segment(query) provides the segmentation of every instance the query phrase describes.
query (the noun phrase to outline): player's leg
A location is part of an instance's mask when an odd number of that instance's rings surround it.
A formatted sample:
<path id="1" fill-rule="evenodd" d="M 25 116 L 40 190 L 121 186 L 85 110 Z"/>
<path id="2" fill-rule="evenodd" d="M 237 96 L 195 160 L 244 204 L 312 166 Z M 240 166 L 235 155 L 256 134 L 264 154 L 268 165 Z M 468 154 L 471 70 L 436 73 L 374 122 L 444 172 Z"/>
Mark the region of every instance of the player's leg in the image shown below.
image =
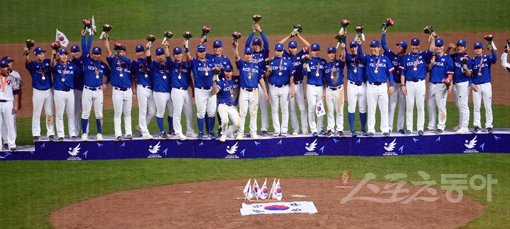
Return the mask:
<path id="1" fill-rule="evenodd" d="M 464 114 L 461 111 L 461 105 L 459 99 L 460 93 L 459 95 L 459 90 L 460 84 L 453 84 L 453 87 L 454 99 L 457 109 L 459 116 L 459 121 L 458 125 L 453 128 L 454 131 L 456 131 L 461 128 L 461 123 L 463 119 L 462 115 Z"/>
<path id="2" fill-rule="evenodd" d="M 142 85 L 138 85 L 137 88 L 137 97 L 139 110 L 138 121 L 138 125 L 140 129 L 142 136 L 147 137 L 148 137 L 149 133 L 147 126 L 147 118 L 148 102 L 149 96 L 153 93 L 150 93 L 146 87 L 145 89 Z"/>
<path id="3" fill-rule="evenodd" d="M 184 105 L 183 109 L 186 120 L 187 129 L 186 130 L 186 135 L 191 137 L 195 137 L 197 136 L 194 130 L 193 125 L 193 119 L 192 121 L 193 116 L 193 112 L 192 101 L 190 92 L 186 90 L 183 97 L 184 97 Z"/>
<path id="4" fill-rule="evenodd" d="M 75 103 L 74 105 L 75 100 L 74 97 L 74 93 L 72 89 L 71 91 L 67 93 L 68 95 L 68 97 L 66 101 L 66 113 L 68 120 L 68 127 L 69 135 L 71 138 L 72 139 L 77 136 L 77 131 L 74 125 L 75 121 L 74 120 Z"/>
<path id="5" fill-rule="evenodd" d="M 337 93 L 335 93 L 336 97 L 336 102 L 335 100 L 336 108 L 336 128 L 337 134 L 341 136 L 343 135 L 344 125 L 344 120 L 343 122 L 344 116 L 343 117 L 344 107 L 344 94 L 345 96 L 344 88 L 345 88 L 343 84 L 340 89 L 337 90 Z"/>
<path id="6" fill-rule="evenodd" d="M 165 138 L 169 137 L 165 134 L 164 126 L 164 122 L 163 118 L 164 118 L 165 109 L 167 102 L 165 98 L 165 92 L 154 92 L 153 94 L 155 102 L 156 112 L 156 120 L 158 128 L 160 135 L 160 137 Z"/>
<path id="7" fill-rule="evenodd" d="M 199 138 L 203 137 L 204 132 L 205 118 L 207 97 L 208 95 L 206 90 L 199 89 L 195 89 L 195 100 L 197 112 L 197 124 L 199 131 Z"/>
<path id="8" fill-rule="evenodd" d="M 296 96 L 294 96 L 289 99 L 290 111 L 290 117 L 291 125 L 293 130 L 292 134 L 296 136 L 299 132 L 299 123 L 297 115 L 296 102 Z"/>
<path id="9" fill-rule="evenodd" d="M 32 135 L 34 138 L 34 140 L 38 139 L 41 135 L 40 118 L 43 107 L 44 101 L 43 92 L 36 89 L 33 89 L 32 104 L 33 104 L 32 123 Z"/>
<path id="10" fill-rule="evenodd" d="M 168 133 L 172 135 L 176 134 L 175 133 L 173 118 L 173 101 L 172 101 L 170 93 L 166 93 L 166 107 L 168 116 L 167 117 L 167 121 L 169 126 L 168 129 Z"/>
<path id="11" fill-rule="evenodd" d="M 123 108 L 124 120 L 124 125 L 126 136 L 126 138 L 131 139 L 132 137 L 132 131 L 131 116 L 131 112 L 133 104 L 132 95 L 133 94 L 131 89 L 130 89 L 122 93 L 125 95 L 123 96 L 124 104 Z"/>
<path id="12" fill-rule="evenodd" d="M 436 87 L 434 84 L 430 83 L 429 85 L 429 89 L 427 101 L 428 115 L 429 120 L 428 125 L 428 130 L 432 131 L 436 130 L 436 108 L 437 106 L 435 94 Z"/>
<path id="13" fill-rule="evenodd" d="M 388 123 L 388 102 L 389 102 L 387 90 L 387 86 L 388 85 L 384 84 L 380 86 L 378 86 L 379 94 L 378 99 L 378 103 L 381 116 L 381 125 L 380 123 L 381 132 L 390 134 L 389 133 L 390 131 Z"/>
<path id="14" fill-rule="evenodd" d="M 250 134 L 252 139 L 256 139 L 258 138 L 257 133 L 257 121 L 258 111 L 259 97 L 259 93 L 265 94 L 261 91 L 255 90 L 257 91 L 250 92 L 248 98 L 249 105 L 250 121 L 249 127 L 250 129 Z M 264 99 L 265 101 L 265 97 L 264 95 Z M 243 125 L 243 129 L 244 131 L 244 127 Z"/>
<path id="15" fill-rule="evenodd" d="M 173 125 L 176 136 L 180 138 L 185 138 L 183 137 L 184 135 L 182 130 L 181 119 L 181 115 L 184 107 L 185 101 L 185 93 L 187 93 L 187 91 L 175 88 L 173 88 L 171 92 L 171 99 L 173 103 Z"/>
<path id="16" fill-rule="evenodd" d="M 47 136 L 51 139 L 55 134 L 54 122 L 53 111 L 53 92 L 51 89 L 44 92 L 44 98 L 45 96 L 44 103 L 44 107 L 46 118 L 46 122 Z"/>
<path id="17" fill-rule="evenodd" d="M 334 95 L 336 91 L 330 90 L 332 89 L 327 88 L 326 91 L 326 95 L 327 121 L 327 126 L 326 131 L 327 129 L 327 134 L 330 136 L 334 134 L 335 122 L 335 100 Z"/>
<path id="18" fill-rule="evenodd" d="M 232 106 L 234 107 L 229 107 L 228 112 L 229 116 L 229 120 L 233 121 L 232 122 L 232 125 L 229 126 L 229 131 L 230 133 L 234 133 L 237 129 L 238 130 L 240 123 L 240 117 L 238 112 L 236 108 L 236 107 Z"/>
<path id="19" fill-rule="evenodd" d="M 396 90 L 395 91 L 398 95 L 397 101 L 398 105 L 398 111 L 397 118 L 398 116 L 397 123 L 397 130 L 399 130 L 399 132 L 402 132 L 404 128 L 405 119 L 406 109 L 405 104 L 406 106 L 406 100 L 404 95 L 403 94 L 400 85 L 397 89 L 395 85 Z M 392 131 L 390 128 L 390 132 Z"/>
<path id="20" fill-rule="evenodd" d="M 406 112 L 406 116 L 405 114 L 406 122 L 406 127 L 407 131 L 405 132 L 410 135 L 413 131 L 414 123 L 414 109 L 415 101 L 417 90 L 417 86 L 415 82 L 409 81 L 406 85 L 407 94 L 405 100 L 406 98 L 406 106 L 405 104 Z"/>
<path id="21" fill-rule="evenodd" d="M 280 109 L 279 102 L 279 92 L 278 87 L 270 86 L 271 107 L 272 115 L 272 119 L 274 131 L 274 135 L 276 135 L 276 136 L 280 134 L 281 129 L 279 117 L 279 107 Z"/>
<path id="22" fill-rule="evenodd" d="M 446 107 L 447 97 L 448 93 L 445 85 L 437 85 L 438 88 L 435 94 L 436 102 L 436 103 L 438 107 L 438 124 L 437 129 L 441 131 L 444 131 L 446 126 L 447 116 L 447 112 Z"/>
<path id="23" fill-rule="evenodd" d="M 98 90 L 93 92 L 94 95 L 93 100 L 94 114 L 95 112 L 97 130 L 98 134 L 97 135 L 97 140 L 102 140 L 102 128 L 104 119 L 103 112 L 103 101 L 104 97 L 103 90 Z"/>
<path id="24" fill-rule="evenodd" d="M 114 111 L 114 132 L 116 140 L 122 140 L 121 117 L 123 109 L 123 98 L 122 91 L 114 89 L 112 91 L 112 99 Z"/>
<path id="25" fill-rule="evenodd" d="M 83 91 L 81 90 L 75 90 L 77 89 L 73 90 L 74 94 L 74 122 L 75 130 L 76 134 L 80 133 L 80 129 L 81 111 L 82 97 Z"/>
<path id="26" fill-rule="evenodd" d="M 485 111 L 485 115 L 486 119 L 485 128 L 486 126 L 488 132 L 491 132 L 493 128 L 493 122 L 492 103 L 492 86 L 490 82 L 489 83 L 483 84 L 482 91 L 482 95 Z"/>
<path id="27" fill-rule="evenodd" d="M 265 96 L 262 92 L 258 94 L 259 98 L 259 102 L 261 115 L 261 131 L 263 134 L 267 134 L 268 129 L 269 125 L 269 118 L 268 114 L 269 106 L 268 108 L 270 101 L 265 101 Z M 258 91 L 261 92 L 263 91 L 259 83 L 258 87 Z M 269 88 L 269 84 L 262 82 L 266 84 L 266 88 Z M 271 90 L 268 91 L 269 95 L 271 96 L 270 92 Z"/>
<path id="28" fill-rule="evenodd" d="M 464 133 L 468 132 L 468 127 L 470 115 L 469 107 L 468 107 L 469 87 L 468 82 L 464 82 L 459 84 L 459 95 L 460 111 L 462 114 L 462 118 L 460 128 L 461 126 L 462 133 Z"/>
<path id="29" fill-rule="evenodd" d="M 64 138 L 65 137 L 64 128 L 63 118 L 64 112 L 66 106 L 65 101 L 66 103 L 66 96 L 64 92 L 56 90 L 54 99 L 55 101 L 55 108 L 56 112 L 55 121 L 57 129 L 57 136 L 59 140 Z"/>
<path id="30" fill-rule="evenodd" d="M 241 89 L 239 95 L 239 101 L 238 99 L 240 114 L 240 124 L 238 136 L 237 136 L 239 140 L 243 138 L 244 136 L 245 122 L 248 110 L 248 106 L 249 107 L 251 108 L 249 98 L 249 92 L 243 89 Z M 250 117 L 250 126 L 253 121 Z"/>
<path id="31" fill-rule="evenodd" d="M 367 87 L 367 114 L 368 118 L 367 122 L 368 132 L 371 134 L 375 134 L 375 119 L 378 95 L 379 94 L 377 89 L 375 85 L 370 85 L 370 83 Z"/>
<path id="32" fill-rule="evenodd" d="M 356 93 L 357 89 L 357 86 L 353 84 L 349 84 L 351 85 L 347 85 L 347 90 L 348 110 L 348 121 L 350 130 L 354 135 L 355 131 L 355 121 L 356 105 L 358 102 L 358 97 Z"/>
<path id="33" fill-rule="evenodd" d="M 282 87 L 279 91 L 280 91 L 280 101 L 282 112 L 282 119 L 281 130 L 280 134 L 285 137 L 288 133 L 289 115 L 289 104 L 290 90 L 290 86 L 286 86 Z"/>
<path id="34" fill-rule="evenodd" d="M 392 131 L 394 130 L 393 126 L 394 122 L 394 118 L 396 109 L 398 102 L 398 92 L 396 91 L 400 90 L 400 84 L 396 83 L 395 86 L 395 92 L 390 95 L 389 96 L 389 119 L 389 125 L 390 131 Z M 401 109 L 399 106 L 399 110 Z M 398 117 L 397 118 L 398 120 Z"/>
<path id="35" fill-rule="evenodd" d="M 209 98 L 207 99 L 207 103 L 206 108 L 208 117 L 208 130 L 209 134 L 212 139 L 215 139 L 214 131 L 215 123 L 215 118 L 217 111 L 217 98 L 216 94 L 212 95 L 210 95 L 210 89 L 209 92 Z M 228 126 L 228 121 L 227 124 Z"/>
<path id="36" fill-rule="evenodd" d="M 219 104 L 218 108 L 218 112 L 221 120 L 220 128 L 221 126 L 221 132 L 220 141 L 225 141 L 228 130 L 227 131 L 229 121 L 228 108 L 229 107 L 225 104 Z"/>
<path id="37" fill-rule="evenodd" d="M 93 105 L 92 91 L 88 89 L 84 89 L 82 96 L 82 109 L 81 122 L 82 136 L 82 140 L 87 140 L 88 136 L 87 135 L 87 131 L 88 125 L 91 109 Z"/>
<path id="38" fill-rule="evenodd" d="M 307 115 L 311 133 L 314 135 L 318 134 L 315 111 L 317 103 L 315 93 L 313 87 L 315 86 L 307 85 L 307 97 L 306 95 L 308 106 L 308 113 Z"/>
<path id="39" fill-rule="evenodd" d="M 295 96 L 296 100 L 300 113 L 301 130 L 304 135 L 308 135 L 308 122 L 306 104 L 304 93 L 303 83 L 302 82 L 299 84 L 295 85 Z"/>
<path id="40" fill-rule="evenodd" d="M 8 148 L 12 150 L 11 151 L 16 149 L 16 145 L 15 141 L 16 139 L 14 123 L 9 120 L 13 120 L 13 116 L 12 111 L 13 107 L 13 103 L 7 102 L 9 103 L 3 103 L 5 107 L 3 111 L 3 116 L 1 113 L 0 116 L 2 116 L 7 121 L 6 126 L 7 124 L 7 135 L 8 133 L 7 140 Z M 2 136 L 0 136 L 0 139 L 2 139 Z M 1 124 L 2 120 L 0 120 Z M 1 134 L 1 129 L 0 132 Z"/>
<path id="41" fill-rule="evenodd" d="M 420 135 L 421 134 L 422 134 L 424 129 L 425 115 L 425 102 L 426 90 L 425 81 L 421 81 L 417 83 L 416 97 L 417 117 L 417 129 Z"/>
<path id="42" fill-rule="evenodd" d="M 360 120 L 361 130 L 364 134 L 366 133 L 367 119 L 368 102 L 367 101 L 368 98 L 367 83 L 363 83 L 363 85 L 359 86 L 358 95 L 358 104 L 360 115 Z"/>

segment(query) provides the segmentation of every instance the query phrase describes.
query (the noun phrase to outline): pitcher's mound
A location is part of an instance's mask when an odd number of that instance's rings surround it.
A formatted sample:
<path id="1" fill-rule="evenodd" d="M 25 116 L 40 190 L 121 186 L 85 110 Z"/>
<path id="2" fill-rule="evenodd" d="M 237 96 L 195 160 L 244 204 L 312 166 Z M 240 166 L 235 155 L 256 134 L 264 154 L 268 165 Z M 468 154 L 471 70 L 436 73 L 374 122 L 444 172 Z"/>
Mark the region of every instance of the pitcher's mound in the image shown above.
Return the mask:
<path id="1" fill-rule="evenodd" d="M 407 185 L 397 190 L 409 191 L 394 194 L 396 199 L 392 199 L 392 194 L 385 191 L 398 189 L 397 185 L 379 182 L 370 182 L 370 188 L 366 184 L 347 202 L 342 205 L 341 200 L 354 190 L 359 181 L 353 181 L 349 184 L 353 188 L 339 188 L 337 180 L 319 179 L 282 179 L 283 201 L 313 201 L 318 211 L 318 214 L 259 215 L 253 216 L 240 216 L 241 203 L 256 203 L 242 200 L 242 191 L 247 180 L 235 180 L 180 184 L 116 193 L 88 200 L 62 208 L 51 215 L 51 223 L 57 228 L 245 228 L 249 227 L 266 228 L 345 228 L 352 227 L 367 228 L 455 228 L 467 223 L 479 215 L 483 209 L 482 205 L 465 197 L 458 203 L 449 203 L 443 190 L 434 194 L 425 190 L 419 191 L 423 187 Z M 416 198 L 431 198 L 435 197 L 439 199 L 430 202 L 419 199 L 408 203 L 402 203 L 406 198 L 419 192 Z M 394 203 L 379 203 L 385 200 Z M 386 190 L 384 185 L 391 185 Z"/>

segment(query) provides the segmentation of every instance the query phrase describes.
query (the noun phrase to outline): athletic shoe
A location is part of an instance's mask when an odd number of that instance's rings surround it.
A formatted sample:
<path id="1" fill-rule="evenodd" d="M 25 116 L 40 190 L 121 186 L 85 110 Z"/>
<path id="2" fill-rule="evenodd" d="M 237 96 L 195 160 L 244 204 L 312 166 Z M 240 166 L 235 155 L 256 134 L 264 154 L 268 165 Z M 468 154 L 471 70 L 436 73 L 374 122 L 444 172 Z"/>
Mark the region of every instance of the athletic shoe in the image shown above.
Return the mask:
<path id="1" fill-rule="evenodd" d="M 274 137 L 278 137 L 280 134 L 276 132 L 275 133 L 274 132 L 272 136 Z"/>
<path id="2" fill-rule="evenodd" d="M 338 131 L 337 134 L 339 137 L 343 137 L 344 136 L 344 132 L 342 131 Z"/>
<path id="3" fill-rule="evenodd" d="M 258 135 L 256 133 L 252 133 L 251 136 L 252 139 L 255 140 L 259 139 Z M 242 134 L 241 133 L 241 139 L 237 139 L 240 140 L 243 138 Z"/>
<path id="4" fill-rule="evenodd" d="M 131 134 L 128 134 L 128 136 L 127 134 L 125 138 L 129 140 L 132 140 L 133 138 Z"/>
<path id="5" fill-rule="evenodd" d="M 65 139 L 63 137 L 59 137 L 58 140 L 60 142 L 61 142 Z"/>
<path id="6" fill-rule="evenodd" d="M 179 138 L 182 142 L 183 141 L 187 140 L 187 137 L 185 135 L 181 134 L 179 134 Z"/>
<path id="7" fill-rule="evenodd" d="M 438 134 L 442 133 L 445 131 L 441 129 L 437 129 L 436 132 Z"/>
<path id="8" fill-rule="evenodd" d="M 418 134 L 419 136 L 423 136 L 424 135 L 424 131 L 422 130 L 418 130 Z"/>
<path id="9" fill-rule="evenodd" d="M 437 130 L 435 130 L 432 128 L 427 128 L 426 131 L 429 132 L 436 132 L 437 134 Z"/>
<path id="10" fill-rule="evenodd" d="M 261 131 L 261 135 L 264 136 L 268 136 L 268 132 L 266 131 Z"/>
<path id="11" fill-rule="evenodd" d="M 355 130 L 351 130 L 351 136 L 353 137 L 357 137 L 357 134 Z"/>
<path id="12" fill-rule="evenodd" d="M 77 140 L 77 136 L 71 136 L 71 140 L 76 141 Z"/>
<path id="13" fill-rule="evenodd" d="M 374 136 L 374 133 L 369 133 L 365 131 L 362 131 L 364 137 L 365 135 L 365 137 L 370 136 L 370 137 Z"/>
<path id="14" fill-rule="evenodd" d="M 122 137 L 120 136 L 118 136 L 114 139 L 117 141 L 121 141 L 122 139 Z"/>
<path id="15" fill-rule="evenodd" d="M 455 131 L 457 131 L 461 128 L 459 126 L 455 126 L 455 128 L 454 126 L 452 130 Z"/>
<path id="16" fill-rule="evenodd" d="M 388 132 L 384 132 L 383 135 L 385 137 L 389 137 L 390 135 L 390 133 Z"/>
<path id="17" fill-rule="evenodd" d="M 481 128 L 477 126 L 475 126 L 473 130 L 473 133 L 477 133 L 481 131 Z"/>
<path id="18" fill-rule="evenodd" d="M 162 138 L 164 140 L 168 139 L 169 137 L 167 133 L 163 131 L 162 133 L 161 131 L 160 138 Z"/>
<path id="19" fill-rule="evenodd" d="M 9 149 L 8 144 L 6 143 L 2 145 L 2 150 L 6 150 Z"/>
<path id="20" fill-rule="evenodd" d="M 287 133 L 280 133 L 280 135 L 278 136 L 282 137 L 286 137 L 287 135 Z"/>
<path id="21" fill-rule="evenodd" d="M 201 140 L 205 139 L 204 138 L 204 134 L 203 133 L 199 133 L 198 135 L 198 139 Z"/>
<path id="22" fill-rule="evenodd" d="M 488 133 L 493 133 L 494 131 L 492 127 L 488 127 L 490 128 L 486 128 Z"/>
<path id="23" fill-rule="evenodd" d="M 10 150 L 11 152 L 15 152 L 16 151 L 16 147 L 11 147 Z"/>
<path id="24" fill-rule="evenodd" d="M 293 132 L 292 134 L 293 136 L 297 136 L 298 134 L 298 132 Z"/>
<path id="25" fill-rule="evenodd" d="M 186 134 L 187 136 L 193 138 L 197 137 L 197 134 L 194 132 L 190 132 Z"/>
<path id="26" fill-rule="evenodd" d="M 320 135 L 326 135 L 326 132 L 323 130 L 321 130 L 320 133 Z"/>
<path id="27" fill-rule="evenodd" d="M 149 134 L 145 134 L 147 135 L 143 135 L 141 136 L 145 139 L 149 139 L 147 140 L 153 139 L 153 136 Z"/>
<path id="28" fill-rule="evenodd" d="M 406 135 L 410 135 L 412 132 L 410 130 L 406 130 L 405 133 Z"/>
<path id="29" fill-rule="evenodd" d="M 34 136 L 33 138 L 33 142 L 39 142 L 40 141 L 40 137 L 38 136 Z"/>
<path id="30" fill-rule="evenodd" d="M 227 135 L 221 135 L 221 137 L 219 139 L 220 142 L 225 142 L 227 137 L 225 136 Z"/>
<path id="31" fill-rule="evenodd" d="M 330 137 L 334 135 L 333 131 L 329 130 L 328 130 L 326 134 L 329 138 Z"/>
<path id="32" fill-rule="evenodd" d="M 459 134 L 465 134 L 469 133 L 469 130 L 464 128 L 462 128 L 458 130 L 454 133 Z"/>
<path id="33" fill-rule="evenodd" d="M 399 129 L 398 132 L 401 134 L 405 134 L 405 131 L 403 129 Z"/>
<path id="34" fill-rule="evenodd" d="M 53 135 L 51 135 L 47 138 L 49 138 L 49 141 L 54 141 L 55 136 Z"/>
<path id="35" fill-rule="evenodd" d="M 236 140 L 242 140 L 244 138 L 244 134 L 243 133 L 239 133 L 236 138 Z M 253 139 L 253 134 L 252 137 Z"/>
<path id="36" fill-rule="evenodd" d="M 209 136 L 211 140 L 215 140 L 216 139 L 216 135 L 214 133 L 210 133 Z"/>
<path id="37" fill-rule="evenodd" d="M 312 135 L 312 137 L 318 137 L 318 133 L 317 132 L 313 132 Z"/>
<path id="38" fill-rule="evenodd" d="M 88 141 L 88 134 L 87 133 L 83 133 L 81 139 L 83 141 Z"/>
<path id="39" fill-rule="evenodd" d="M 303 132 L 303 135 L 308 135 L 308 132 Z"/>
<path id="40" fill-rule="evenodd" d="M 169 130 L 168 135 L 172 135 L 171 136 L 175 135 L 175 131 L 173 130 L 171 131 L 170 132 Z"/>
<path id="41" fill-rule="evenodd" d="M 97 141 L 102 141 L 103 139 L 103 135 L 100 133 L 99 133 L 96 135 Z"/>

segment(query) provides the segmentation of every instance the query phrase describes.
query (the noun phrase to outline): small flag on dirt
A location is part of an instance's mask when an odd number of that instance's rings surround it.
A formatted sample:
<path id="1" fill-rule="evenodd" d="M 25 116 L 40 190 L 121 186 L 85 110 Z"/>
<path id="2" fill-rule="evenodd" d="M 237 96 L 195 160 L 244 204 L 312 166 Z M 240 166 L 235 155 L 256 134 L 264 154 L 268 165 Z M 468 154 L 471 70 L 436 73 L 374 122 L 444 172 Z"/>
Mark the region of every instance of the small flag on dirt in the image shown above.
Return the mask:
<path id="1" fill-rule="evenodd" d="M 283 196 L 283 194 L 280 183 L 280 179 L 279 178 L 276 184 L 276 186 L 277 187 L 273 188 L 272 198 L 277 200 L 281 200 Z"/>
<path id="2" fill-rule="evenodd" d="M 251 185 L 251 179 L 249 179 L 243 191 L 243 193 L 245 197 L 246 200 L 249 200 L 253 198 L 252 188 Z"/>
<path id="3" fill-rule="evenodd" d="M 267 179 L 268 178 L 266 178 L 263 184 L 260 189 L 260 194 L 259 198 L 262 199 L 267 199 L 268 197 Z"/>
<path id="4" fill-rule="evenodd" d="M 255 178 L 254 180 L 253 187 L 252 191 L 253 189 L 253 196 L 257 198 L 255 199 L 259 199 L 260 193 L 259 185 L 258 184 Z"/>

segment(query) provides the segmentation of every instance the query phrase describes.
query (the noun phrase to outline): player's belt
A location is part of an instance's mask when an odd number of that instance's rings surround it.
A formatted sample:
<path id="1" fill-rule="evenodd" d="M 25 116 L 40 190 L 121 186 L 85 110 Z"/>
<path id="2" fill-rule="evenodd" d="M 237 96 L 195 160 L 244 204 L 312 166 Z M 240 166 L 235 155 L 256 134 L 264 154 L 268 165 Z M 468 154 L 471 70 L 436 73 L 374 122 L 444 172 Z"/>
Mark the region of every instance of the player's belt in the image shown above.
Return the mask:
<path id="1" fill-rule="evenodd" d="M 128 90 L 132 88 L 126 88 L 114 87 L 115 90 L 123 91 L 127 91 Z"/>
<path id="2" fill-rule="evenodd" d="M 212 88 L 210 87 L 197 87 L 198 89 L 205 90 L 209 90 Z"/>
<path id="3" fill-rule="evenodd" d="M 242 87 L 243 90 L 250 92 L 257 90 L 257 88 L 246 88 Z"/>
<path id="4" fill-rule="evenodd" d="M 269 84 L 274 87 L 281 88 L 288 85 L 288 84 L 279 85 L 273 84 Z"/>
<path id="5" fill-rule="evenodd" d="M 370 85 L 374 85 L 379 86 L 377 85 L 382 85 L 382 82 L 369 82 Z"/>
<path id="6" fill-rule="evenodd" d="M 312 84 L 307 84 L 313 86 L 322 87 L 324 85 Z"/>
<path id="7" fill-rule="evenodd" d="M 297 84 L 301 84 L 303 82 L 301 81 L 296 81 L 293 83 Z"/>
<path id="8" fill-rule="evenodd" d="M 84 86 L 84 88 L 92 91 L 100 90 L 102 88 L 100 87 L 92 87 Z"/>
<path id="9" fill-rule="evenodd" d="M 329 89 L 334 91 L 339 89 L 343 86 L 339 85 L 341 86 L 333 87 L 329 87 L 328 85 L 328 89 Z"/>
<path id="10" fill-rule="evenodd" d="M 414 78 L 416 79 L 407 80 L 405 81 L 418 82 L 425 80 L 423 79 L 418 79 Z"/>
<path id="11" fill-rule="evenodd" d="M 349 83 L 357 86 L 360 86 L 364 83 L 362 82 L 361 82 L 349 81 Z"/>
<path id="12" fill-rule="evenodd" d="M 230 103 L 221 103 L 219 104 L 223 104 L 230 107 L 235 105 L 232 104 Z"/>
<path id="13" fill-rule="evenodd" d="M 8 100 L 0 100 L 0 103 L 4 103 L 9 101 Z"/>
<path id="14" fill-rule="evenodd" d="M 68 92 L 72 89 L 56 89 L 54 90 L 61 91 Z"/>
<path id="15" fill-rule="evenodd" d="M 188 90 L 188 87 L 173 87 L 176 89 L 184 90 Z"/>
<path id="16" fill-rule="evenodd" d="M 151 89 L 152 91 L 152 86 L 140 85 L 144 88 Z"/>
<path id="17" fill-rule="evenodd" d="M 474 83 L 472 84 L 479 85 L 486 84 L 487 83 L 491 83 L 489 82 L 483 82 L 479 83 Z"/>
<path id="18" fill-rule="evenodd" d="M 429 82 L 433 84 L 439 84 L 443 82 L 441 82 Z"/>

